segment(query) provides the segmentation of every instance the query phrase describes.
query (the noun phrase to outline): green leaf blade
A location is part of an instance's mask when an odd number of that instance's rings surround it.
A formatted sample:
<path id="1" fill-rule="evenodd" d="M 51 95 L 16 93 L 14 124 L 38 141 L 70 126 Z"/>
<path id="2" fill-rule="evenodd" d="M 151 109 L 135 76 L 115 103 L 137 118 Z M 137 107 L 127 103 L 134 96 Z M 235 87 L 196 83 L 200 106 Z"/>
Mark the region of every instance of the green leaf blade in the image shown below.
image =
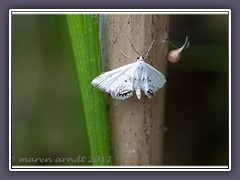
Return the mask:
<path id="1" fill-rule="evenodd" d="M 79 85 L 83 103 L 83 108 L 86 121 L 87 128 L 92 159 L 93 165 L 108 165 L 112 164 L 108 160 L 110 159 L 109 144 L 109 140 L 107 128 L 107 120 L 105 104 L 104 94 L 91 86 L 91 82 L 96 76 L 100 74 L 99 64 L 100 58 L 100 51 L 98 31 L 98 23 L 96 17 L 92 15 L 67 15 L 67 21 L 69 30 L 70 38 L 72 45 L 76 68 L 78 75 Z"/>

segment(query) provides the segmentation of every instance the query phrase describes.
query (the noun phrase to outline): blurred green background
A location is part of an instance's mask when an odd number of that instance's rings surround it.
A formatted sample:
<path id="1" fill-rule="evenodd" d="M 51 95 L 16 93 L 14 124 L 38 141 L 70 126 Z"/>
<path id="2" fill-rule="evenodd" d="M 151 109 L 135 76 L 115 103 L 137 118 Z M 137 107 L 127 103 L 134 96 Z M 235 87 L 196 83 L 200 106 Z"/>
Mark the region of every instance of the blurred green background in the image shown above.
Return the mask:
<path id="1" fill-rule="evenodd" d="M 86 129 L 83 115 L 76 71 L 73 58 L 65 15 L 12 15 L 12 165 L 29 165 L 33 164 L 40 165 L 51 164 L 62 165 L 91 165 L 87 162 L 83 163 L 68 161 L 60 162 L 60 158 L 77 158 L 81 156 L 89 157 L 90 155 Z M 188 35 L 191 43 L 190 47 L 183 52 L 180 62 L 176 64 L 168 64 L 166 92 L 165 123 L 167 129 L 164 142 L 164 165 L 228 165 L 228 159 L 228 73 L 228 15 L 170 15 L 170 41 L 179 47 L 185 42 L 185 35 Z M 45 163 L 33 160 L 40 157 L 51 158 L 59 158 L 59 162 Z M 22 158 L 31 158 L 26 162 L 20 162 Z"/>

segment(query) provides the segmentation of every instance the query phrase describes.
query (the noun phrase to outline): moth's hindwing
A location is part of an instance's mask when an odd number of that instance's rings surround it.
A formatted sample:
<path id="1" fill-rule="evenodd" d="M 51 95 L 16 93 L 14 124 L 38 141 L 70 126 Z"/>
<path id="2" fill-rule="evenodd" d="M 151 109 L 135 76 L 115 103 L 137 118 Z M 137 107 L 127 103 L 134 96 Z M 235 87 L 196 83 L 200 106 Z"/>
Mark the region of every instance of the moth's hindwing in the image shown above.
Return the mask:
<path id="1" fill-rule="evenodd" d="M 165 76 L 149 64 L 145 63 L 141 80 L 141 88 L 148 97 L 151 98 L 155 95 L 156 91 L 157 91 L 163 87 L 166 81 Z"/>

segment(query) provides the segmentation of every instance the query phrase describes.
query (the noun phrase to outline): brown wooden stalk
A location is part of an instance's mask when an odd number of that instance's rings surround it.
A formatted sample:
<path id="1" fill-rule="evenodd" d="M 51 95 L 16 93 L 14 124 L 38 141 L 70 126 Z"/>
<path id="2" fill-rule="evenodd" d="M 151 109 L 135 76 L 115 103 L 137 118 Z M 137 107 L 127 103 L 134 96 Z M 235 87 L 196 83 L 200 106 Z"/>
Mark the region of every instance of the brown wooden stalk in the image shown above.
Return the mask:
<path id="1" fill-rule="evenodd" d="M 123 101 L 110 99 L 109 106 L 109 121 L 111 141 L 112 157 L 114 165 L 162 165 L 164 124 L 164 101 L 165 87 L 156 93 L 156 96 L 150 99 L 143 94 L 141 100 L 137 99 L 135 94 L 129 99 Z M 168 27 L 168 16 L 164 15 L 136 15 L 130 14 L 126 15 L 100 15 L 100 37 L 102 58 L 104 62 L 104 72 L 133 62 L 133 60 L 127 58 L 119 51 L 121 50 L 130 57 L 137 58 L 138 56 L 134 51 L 129 41 L 129 38 L 136 50 L 142 55 L 148 50 L 153 40 L 157 38 L 157 40 L 148 57 L 145 58 L 145 62 L 149 63 L 165 75 L 166 75 L 166 66 L 167 44 L 161 43 L 161 39 L 166 35 Z"/>

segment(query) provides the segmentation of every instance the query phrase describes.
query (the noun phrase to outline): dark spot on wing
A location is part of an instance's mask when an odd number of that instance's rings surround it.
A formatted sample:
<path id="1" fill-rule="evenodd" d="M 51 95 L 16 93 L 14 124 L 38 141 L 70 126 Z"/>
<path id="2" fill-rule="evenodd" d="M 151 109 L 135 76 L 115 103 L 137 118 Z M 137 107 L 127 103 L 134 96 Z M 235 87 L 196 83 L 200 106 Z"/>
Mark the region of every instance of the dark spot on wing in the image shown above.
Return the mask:
<path id="1" fill-rule="evenodd" d="M 138 70 L 142 71 L 143 70 L 143 66 L 138 66 Z"/>
<path id="2" fill-rule="evenodd" d="M 127 99 L 128 97 L 132 96 L 133 92 L 132 90 L 126 90 L 116 95 L 117 98 L 123 100 L 123 99 Z"/>
<path id="3" fill-rule="evenodd" d="M 153 91 L 154 90 L 149 89 L 148 91 L 147 89 L 146 95 L 150 98 L 154 96 L 155 95 Z"/>

